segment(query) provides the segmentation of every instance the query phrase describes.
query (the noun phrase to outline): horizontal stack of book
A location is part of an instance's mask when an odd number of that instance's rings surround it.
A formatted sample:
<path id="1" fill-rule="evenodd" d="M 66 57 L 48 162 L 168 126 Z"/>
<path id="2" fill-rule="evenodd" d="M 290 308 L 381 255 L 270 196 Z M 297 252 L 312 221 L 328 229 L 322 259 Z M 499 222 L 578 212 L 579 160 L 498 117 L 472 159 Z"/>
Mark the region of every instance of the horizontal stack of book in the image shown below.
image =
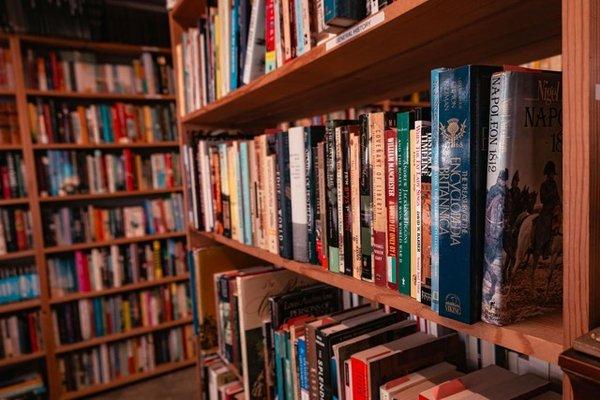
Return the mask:
<path id="1" fill-rule="evenodd" d="M 18 116 L 15 102 L 8 99 L 0 98 L 0 144 L 20 144 L 21 141 L 18 120 Z"/>
<path id="2" fill-rule="evenodd" d="M 60 304 L 53 309 L 53 318 L 57 343 L 64 344 L 76 343 L 98 337 L 129 331 L 136 328 L 149 327 L 154 327 L 167 322 L 180 320 L 189 316 L 187 296 L 187 284 L 173 284 L 145 291 L 127 293 L 120 295 L 95 298 Z"/>
<path id="3" fill-rule="evenodd" d="M 46 388 L 42 376 L 38 373 L 26 373 L 20 372 L 17 374 L 12 374 L 16 376 L 7 375 L 5 378 L 3 375 L 2 386 L 0 389 L 0 398 L 12 399 L 21 398 L 34 399 L 41 398 L 46 392 Z"/>
<path id="4" fill-rule="evenodd" d="M 126 340 L 108 344 L 104 344 L 84 351 L 70 353 L 58 360 L 59 368 L 63 377 L 62 387 L 63 391 L 73 391 L 96 385 L 105 384 L 137 374 L 152 371 L 161 365 L 189 359 L 194 356 L 194 343 L 190 325 L 185 327 L 162 331 Z"/>
<path id="5" fill-rule="evenodd" d="M 181 185 L 181 178 L 179 168 L 179 153 L 172 152 L 164 153 L 141 154 L 125 148 L 119 153 L 109 153 L 96 150 L 91 154 L 87 152 L 75 151 L 48 150 L 36 160 L 38 177 L 38 188 L 42 196 L 63 196 L 73 194 L 90 194 L 128 192 L 139 190 L 164 189 L 171 189 Z M 0 156 L 0 178 L 2 175 L 2 160 Z"/>
<path id="6" fill-rule="evenodd" d="M 0 198 L 5 199 L 21 198 L 27 196 L 27 185 L 25 181 L 26 174 L 24 162 L 21 152 L 6 152 L 0 153 Z"/>
<path id="7" fill-rule="evenodd" d="M 14 88 L 14 72 L 12 62 L 11 52 L 9 48 L 0 47 L 0 88 L 5 89 L 10 89 Z"/>
<path id="8" fill-rule="evenodd" d="M 290 259 L 313 264 L 410 295 L 446 317 L 470 324 L 482 319 L 501 326 L 560 306 L 562 298 L 561 113 L 560 74 L 514 67 L 466 66 L 432 71 L 432 108 L 419 108 L 404 112 L 383 112 L 360 115 L 356 120 L 330 120 L 326 126 L 293 127 L 284 132 L 272 129 L 250 140 L 243 135 L 209 137 L 201 134 L 188 146 L 184 161 L 190 184 L 190 219 L 197 228 L 230 237 L 242 243 L 256 246 Z M 517 294 L 530 289 L 531 297 Z"/>
<path id="9" fill-rule="evenodd" d="M 151 143 L 176 140 L 177 135 L 174 104 L 162 105 L 137 105 L 118 102 L 110 104 L 77 104 L 47 100 L 37 99 L 36 103 L 32 102 L 28 104 L 30 126 L 33 142 L 38 143 L 75 143 L 79 144 L 100 143 Z"/>
<path id="10" fill-rule="evenodd" d="M 134 205 L 122 207 L 114 206 L 100 206 L 92 205 L 76 207 L 47 208 L 43 210 L 42 217 L 44 224 L 44 237 L 47 246 L 67 245 L 77 243 L 87 243 L 113 240 L 119 238 L 137 238 L 150 235 L 184 231 L 183 202 L 181 194 L 174 194 L 165 198 L 150 200 L 137 201 L 138 205 Z"/>
<path id="11" fill-rule="evenodd" d="M 5 317 L 0 317 L 0 359 L 9 358 L 41 351 L 43 346 L 42 339 L 39 316 L 39 312 L 21 312 Z"/>
<path id="12" fill-rule="evenodd" d="M 146 282 L 183 275 L 187 272 L 185 242 L 168 239 L 142 243 L 133 243 L 121 246 L 115 245 L 104 248 L 95 248 L 88 251 L 77 251 L 72 254 L 57 256 L 48 258 L 48 269 L 50 280 L 50 288 L 52 297 L 60 297 L 70 293 L 97 291 L 142 282 Z"/>
<path id="13" fill-rule="evenodd" d="M 40 294 L 40 290 L 39 277 L 37 273 L 37 269 L 35 265 L 27 264 L 16 264 L 4 266 L 0 269 L 0 305 L 3 304 L 21 301 L 29 299 L 38 298 Z"/>
<path id="14" fill-rule="evenodd" d="M 93 53 L 65 50 L 28 49 L 24 58 L 26 85 L 29 89 L 95 93 L 142 94 L 154 95 L 174 93 L 172 66 L 168 65 L 166 57 L 161 55 L 155 56 L 144 51 L 139 58 L 129 59 L 103 59 L 102 55 Z"/>
<path id="15" fill-rule="evenodd" d="M 204 18 L 200 18 L 196 26 L 182 33 L 181 42 L 176 48 L 176 54 L 180 68 L 180 78 L 182 113 L 188 113 L 215 101 L 230 92 L 306 53 L 319 44 L 344 31 L 369 15 L 375 14 L 392 0 L 380 1 L 358 1 L 258 0 L 254 1 L 244 0 L 220 0 L 214 4 L 209 3 Z"/>
<path id="16" fill-rule="evenodd" d="M 32 229 L 33 229 L 30 210 L 21 208 L 15 207 L 13 208 L 4 208 L 0 209 L 0 255 L 12 252 L 30 250 L 32 246 Z"/>

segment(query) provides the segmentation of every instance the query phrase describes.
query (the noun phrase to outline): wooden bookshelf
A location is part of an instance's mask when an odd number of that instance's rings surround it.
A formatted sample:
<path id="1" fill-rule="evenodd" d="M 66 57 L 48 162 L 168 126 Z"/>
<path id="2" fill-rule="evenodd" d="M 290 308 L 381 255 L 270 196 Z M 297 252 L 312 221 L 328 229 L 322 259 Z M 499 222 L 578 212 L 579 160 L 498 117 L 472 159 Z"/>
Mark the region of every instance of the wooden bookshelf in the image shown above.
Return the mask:
<path id="1" fill-rule="evenodd" d="M 26 89 L 26 96 L 41 97 L 51 97 L 67 99 L 84 100 L 102 100 L 148 102 L 149 101 L 175 101 L 175 95 L 148 94 L 137 94 L 115 93 L 83 92 L 70 92 L 66 91 L 44 90 Z"/>
<path id="2" fill-rule="evenodd" d="M 434 67 L 481 63 L 505 64 L 525 62 L 559 54 L 563 57 L 563 120 L 564 288 L 562 313 L 530 319 L 514 325 L 499 327 L 479 323 L 472 325 L 460 324 L 440 317 L 415 301 L 383 288 L 324 271 L 318 267 L 286 260 L 265 251 L 242 245 L 223 237 L 189 231 L 188 236 L 192 247 L 219 243 L 392 306 L 521 352 L 554 362 L 561 351 L 571 346 L 574 339 L 600 323 L 600 252 L 600 221 L 596 216 L 600 207 L 600 175 L 597 133 L 600 129 L 600 102 L 598 96 L 600 53 L 600 2 L 585 0 L 562 1 L 554 0 L 508 1 L 432 0 L 403 0 L 386 6 L 370 26 L 341 43 L 329 41 L 201 109 L 179 117 L 179 123 L 184 132 L 205 128 L 246 128 L 256 131 L 282 122 L 299 119 L 353 106 L 376 103 L 386 99 L 397 98 L 428 86 L 430 70 Z M 172 48 L 179 44 L 182 31 L 195 25 L 197 18 L 204 14 L 206 1 L 178 0 L 170 14 Z M 563 379 L 564 399 L 573 398 L 569 379 Z"/>
<path id="3" fill-rule="evenodd" d="M 181 361 L 167 363 L 158 365 L 157 367 L 150 371 L 133 374 L 115 379 L 108 383 L 87 387 L 77 391 L 67 392 L 59 397 L 61 399 L 68 400 L 73 399 L 82 398 L 111 389 L 142 380 L 157 376 L 169 372 L 173 372 L 177 370 L 192 366 L 196 363 L 195 357 L 190 359 Z"/>
<path id="4" fill-rule="evenodd" d="M 37 254 L 35 250 L 23 250 L 25 251 L 20 251 L 10 252 L 0 255 L 0 261 L 4 261 L 17 259 L 24 258 L 33 257 Z"/>
<path id="5" fill-rule="evenodd" d="M 33 353 L 6 358 L 0 359 L 0 368 L 17 365 L 36 360 L 43 358 L 47 354 L 43 351 L 39 351 Z"/>
<path id="6" fill-rule="evenodd" d="M 30 299 L 32 300 L 27 300 L 9 303 L 0 305 L 0 315 L 3 314 L 12 313 L 33 308 L 40 307 L 41 303 L 40 299 Z"/>
<path id="7" fill-rule="evenodd" d="M 154 326 L 134 328 L 127 331 L 93 338 L 76 343 L 61 345 L 57 346 L 55 353 L 60 354 L 83 349 L 126 339 L 159 331 L 173 328 L 192 323 L 194 321 L 190 316 L 182 319 L 165 322 Z"/>
<path id="8" fill-rule="evenodd" d="M 0 200 L 0 207 L 7 206 L 28 204 L 29 202 L 29 198 L 25 197 L 21 198 L 3 199 Z"/>
<path id="9" fill-rule="evenodd" d="M 79 201 L 88 201 L 106 199 L 115 199 L 131 197 L 155 196 L 159 195 L 182 192 L 183 188 L 179 186 L 177 187 L 162 189 L 139 190 L 133 191 L 122 191 L 110 193 L 77 194 L 58 196 L 47 196 L 49 197 L 42 196 L 39 201 L 42 203 L 53 203 Z M 0 205 L 2 204 L 0 200 Z"/>
<path id="10" fill-rule="evenodd" d="M 160 286 L 175 283 L 187 281 L 190 275 L 186 273 L 181 275 L 166 277 L 159 279 L 139 282 L 97 291 L 81 292 L 73 293 L 62 296 L 52 297 L 50 301 L 51 304 L 58 304 L 78 300 L 91 298 L 111 295 Z"/>
<path id="11" fill-rule="evenodd" d="M 168 233 L 158 234 L 127 238 L 127 237 L 109 240 L 92 242 L 80 243 L 47 247 L 43 249 L 43 253 L 50 254 L 97 248 L 100 247 L 107 247 L 113 245 L 119 245 L 142 242 L 165 239 L 176 238 L 185 236 L 185 232 L 170 232 Z"/>
<path id="12" fill-rule="evenodd" d="M 23 149 L 22 145 L 18 144 L 0 144 L 0 151 L 22 151 Z"/>
<path id="13" fill-rule="evenodd" d="M 14 96 L 15 94 L 15 90 L 11 89 L 4 88 L 0 88 L 0 96 Z"/>
<path id="14" fill-rule="evenodd" d="M 133 149 L 151 149 L 174 148 L 178 147 L 179 143 L 175 141 L 161 141 L 157 142 L 150 142 L 148 143 L 144 142 L 122 143 L 97 143 L 99 144 L 91 143 L 87 144 L 69 143 L 63 143 L 33 144 L 32 146 L 33 150 L 88 150 L 92 151 L 97 149 L 102 150 Z"/>

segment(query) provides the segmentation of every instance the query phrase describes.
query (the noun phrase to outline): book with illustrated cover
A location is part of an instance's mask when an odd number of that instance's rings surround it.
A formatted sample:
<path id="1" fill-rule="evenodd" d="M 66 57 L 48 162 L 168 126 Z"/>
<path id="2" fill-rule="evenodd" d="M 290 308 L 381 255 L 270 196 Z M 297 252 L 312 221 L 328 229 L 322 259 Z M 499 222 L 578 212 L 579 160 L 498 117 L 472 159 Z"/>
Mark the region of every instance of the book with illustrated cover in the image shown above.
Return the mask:
<path id="1" fill-rule="evenodd" d="M 510 324 L 522 319 L 560 306 L 562 299 L 563 238 L 562 215 L 562 85 L 561 73 L 529 70 L 498 72 L 492 76 L 489 116 L 490 120 L 487 180 L 487 196 L 485 200 L 485 234 L 484 239 L 482 320 L 498 325 Z"/>
<path id="2" fill-rule="evenodd" d="M 374 278 L 372 259 L 372 201 L 371 197 L 372 189 L 372 179 L 371 150 L 372 136 L 369 127 L 369 120 L 368 115 L 362 115 L 359 117 L 360 135 L 360 161 L 359 165 L 360 171 L 360 235 L 361 261 L 361 279 L 367 281 L 372 282 Z"/>

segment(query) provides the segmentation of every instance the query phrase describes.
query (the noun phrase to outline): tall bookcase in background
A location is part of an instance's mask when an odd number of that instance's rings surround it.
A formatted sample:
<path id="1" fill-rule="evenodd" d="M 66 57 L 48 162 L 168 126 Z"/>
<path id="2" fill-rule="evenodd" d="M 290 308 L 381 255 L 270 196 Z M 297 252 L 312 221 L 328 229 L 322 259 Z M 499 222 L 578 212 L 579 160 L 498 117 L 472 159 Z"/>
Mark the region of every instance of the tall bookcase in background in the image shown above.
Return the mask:
<path id="1" fill-rule="evenodd" d="M 141 57 L 144 53 L 154 57 L 171 58 L 171 49 L 165 48 L 16 35 L 0 35 L 0 46 L 10 52 L 14 74 L 14 81 L 11 87 L 0 87 L 0 101 L 14 103 L 19 132 L 18 141 L 0 145 L 0 157 L 9 152 L 20 154 L 24 165 L 27 195 L 0 201 L 0 209 L 21 209 L 31 211 L 31 247 L 0 255 L 0 263 L 27 262 L 34 266 L 39 278 L 39 298 L 0 305 L 0 319 L 20 312 L 39 311 L 40 330 L 43 344 L 42 348 L 30 354 L 0 359 L 0 372 L 25 367 L 42 372 L 46 377 L 49 399 L 79 398 L 139 380 L 195 364 L 195 357 L 189 357 L 176 361 L 158 364 L 152 370 L 125 374 L 109 382 L 69 391 L 63 389 L 64 374 L 58 360 L 75 352 L 171 329 L 191 326 L 191 316 L 153 323 L 148 326 L 131 327 L 122 332 L 98 336 L 72 343 L 60 344 L 56 336 L 59 329 L 53 320 L 52 311 L 68 303 L 85 299 L 104 298 L 111 295 L 120 295 L 163 287 L 167 290 L 171 284 L 185 284 L 189 278 L 186 271 L 149 278 L 97 290 L 78 291 L 56 294 L 52 290 L 50 259 L 57 256 L 74 257 L 74 252 L 128 245 L 135 243 L 153 245 L 158 241 L 174 240 L 185 244 L 186 232 L 181 228 L 149 234 L 125 235 L 109 239 L 70 244 L 50 244 L 43 231 L 48 228 L 47 212 L 60 207 L 70 207 L 139 205 L 142 201 L 180 196 L 183 188 L 178 184 L 159 188 L 145 187 L 113 192 L 64 194 L 57 196 L 41 192 L 43 184 L 39 180 L 42 164 L 38 161 L 46 157 L 49 151 L 63 150 L 91 154 L 99 151 L 103 154 L 115 154 L 118 158 L 125 150 L 148 158 L 157 153 L 178 153 L 179 144 L 177 132 L 170 140 L 123 141 L 112 143 L 42 143 L 32 138 L 31 103 L 36 104 L 39 98 L 44 102 L 54 100 L 58 103 L 81 104 L 113 104 L 119 102 L 140 105 L 165 105 L 174 108 L 175 95 L 169 94 L 127 94 L 103 92 L 86 92 L 32 89 L 26 82 L 26 55 L 28 49 L 80 51 L 128 58 Z M 173 170 L 179 170 L 177 158 Z"/>
<path id="2" fill-rule="evenodd" d="M 517 324 L 501 327 L 481 323 L 468 325 L 444 318 L 411 298 L 372 284 L 323 270 L 319 267 L 288 260 L 261 249 L 248 246 L 222 236 L 188 229 L 188 240 L 191 248 L 212 245 L 217 243 L 373 300 L 505 347 L 556 364 L 561 351 L 571 346 L 573 339 L 600 323 L 600 273 L 597 267 L 599 239 L 597 221 L 599 175 L 597 161 L 600 106 L 597 83 L 600 79 L 600 32 L 597 20 L 600 13 L 600 5 L 597 1 L 583 0 L 564 1 L 554 0 L 509 1 L 399 0 L 380 11 L 377 21 L 338 43 L 331 40 L 198 110 L 179 117 L 182 145 L 189 132 L 204 128 L 237 128 L 255 131 L 283 122 L 403 95 L 427 88 L 431 69 L 441 66 L 456 66 L 464 64 L 516 64 L 562 54 L 564 91 L 564 147 L 563 151 L 564 191 L 564 304 L 562 313 L 530 319 Z M 205 15 L 206 2 L 198 0 L 178 0 L 170 12 L 172 49 L 176 49 L 184 30 L 197 25 L 197 19 Z M 571 387 L 566 377 L 564 383 L 565 398 L 571 398 Z"/>

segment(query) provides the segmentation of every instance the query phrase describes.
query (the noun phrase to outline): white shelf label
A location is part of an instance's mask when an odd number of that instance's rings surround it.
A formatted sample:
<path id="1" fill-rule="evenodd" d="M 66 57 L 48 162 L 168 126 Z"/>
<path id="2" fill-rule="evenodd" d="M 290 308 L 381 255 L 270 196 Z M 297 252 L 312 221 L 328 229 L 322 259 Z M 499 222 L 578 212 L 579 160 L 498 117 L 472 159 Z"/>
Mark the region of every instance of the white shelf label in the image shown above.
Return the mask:
<path id="1" fill-rule="evenodd" d="M 326 51 L 329 51 L 337 46 L 346 42 L 357 36 L 363 32 L 372 28 L 385 21 L 385 13 L 382 11 L 357 24 L 340 34 L 326 42 Z"/>

